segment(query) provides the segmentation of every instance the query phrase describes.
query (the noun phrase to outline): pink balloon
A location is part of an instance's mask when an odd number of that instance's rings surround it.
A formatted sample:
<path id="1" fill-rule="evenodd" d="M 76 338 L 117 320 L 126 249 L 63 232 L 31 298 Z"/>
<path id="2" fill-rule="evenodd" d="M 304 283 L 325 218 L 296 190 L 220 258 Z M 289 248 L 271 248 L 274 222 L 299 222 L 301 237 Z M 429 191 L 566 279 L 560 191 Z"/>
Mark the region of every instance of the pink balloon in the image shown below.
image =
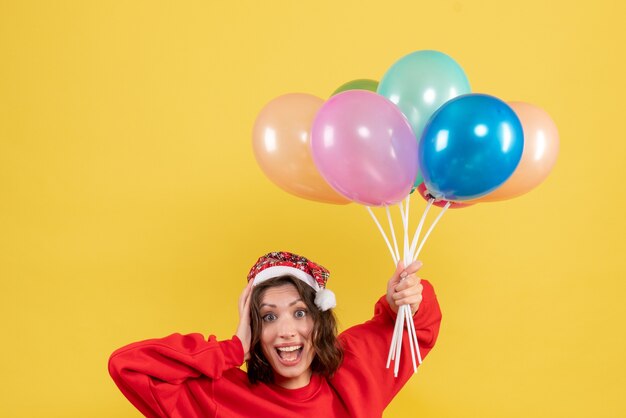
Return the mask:
<path id="1" fill-rule="evenodd" d="M 395 205 L 409 194 L 417 174 L 417 142 L 408 121 L 396 106 L 384 97 L 370 91 L 358 90 L 350 90 L 331 97 L 320 109 L 313 123 L 311 137 L 312 154 L 315 165 L 326 180 L 338 193 L 355 202 L 370 206 Z"/>

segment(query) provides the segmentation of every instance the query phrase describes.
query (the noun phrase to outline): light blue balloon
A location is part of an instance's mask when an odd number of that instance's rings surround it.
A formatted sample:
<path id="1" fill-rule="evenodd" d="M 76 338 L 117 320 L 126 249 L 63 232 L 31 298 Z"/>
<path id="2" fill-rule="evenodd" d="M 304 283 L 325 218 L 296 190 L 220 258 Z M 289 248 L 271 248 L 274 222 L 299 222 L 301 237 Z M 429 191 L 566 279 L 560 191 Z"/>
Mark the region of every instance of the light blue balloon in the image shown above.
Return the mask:
<path id="1" fill-rule="evenodd" d="M 471 92 L 469 82 L 462 68 L 449 56 L 441 52 L 430 50 L 412 52 L 401 58 L 390 67 L 380 81 L 377 92 L 396 104 L 407 118 L 418 141 L 428 120 L 439 107 L 449 100 L 461 95 Z"/>
<path id="2" fill-rule="evenodd" d="M 448 101 L 433 115 L 426 126 L 418 146 L 418 164 L 428 191 L 435 197 L 453 201 L 463 201 L 475 199 L 494 190 L 503 183 L 512 175 L 520 161 L 523 149 L 523 131 L 522 126 L 516 114 L 506 103 L 495 97 L 482 94 L 468 94 Z"/>

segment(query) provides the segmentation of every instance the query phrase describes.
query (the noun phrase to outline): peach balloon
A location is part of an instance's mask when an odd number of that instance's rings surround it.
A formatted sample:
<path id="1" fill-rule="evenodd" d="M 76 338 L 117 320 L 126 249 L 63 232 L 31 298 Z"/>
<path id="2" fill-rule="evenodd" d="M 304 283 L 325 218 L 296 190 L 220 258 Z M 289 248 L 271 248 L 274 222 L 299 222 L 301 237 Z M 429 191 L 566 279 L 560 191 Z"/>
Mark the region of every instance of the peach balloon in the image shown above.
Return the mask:
<path id="1" fill-rule="evenodd" d="M 509 102 L 508 104 L 518 116 L 522 125 L 524 134 L 524 146 L 520 163 L 510 178 L 497 189 L 491 193 L 470 202 L 471 203 L 500 201 L 510 199 L 525 194 L 542 183 L 551 171 L 556 161 L 559 149 L 559 138 L 556 125 L 545 111 L 533 105 L 522 102 Z"/>
<path id="2" fill-rule="evenodd" d="M 326 203 L 341 204 L 346 204 L 351 202 L 340 195 L 331 188 L 317 170 L 311 155 L 310 134 L 313 121 L 317 112 L 324 103 L 323 99 L 307 94 L 293 93 L 277 97 L 268 103 L 261 111 L 256 120 L 253 130 L 252 141 L 254 154 L 259 165 L 268 178 L 282 189 L 294 195 L 307 199 Z"/>

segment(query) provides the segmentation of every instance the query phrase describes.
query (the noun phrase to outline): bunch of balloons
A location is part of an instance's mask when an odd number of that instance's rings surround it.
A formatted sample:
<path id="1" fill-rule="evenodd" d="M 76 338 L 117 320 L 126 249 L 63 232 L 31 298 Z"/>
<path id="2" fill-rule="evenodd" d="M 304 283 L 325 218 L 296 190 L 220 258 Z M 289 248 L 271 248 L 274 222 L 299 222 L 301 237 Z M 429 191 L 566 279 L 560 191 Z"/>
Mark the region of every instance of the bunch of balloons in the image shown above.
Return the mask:
<path id="1" fill-rule="evenodd" d="M 255 123 L 253 134 L 253 146 L 256 158 L 266 175 L 281 188 L 297 196 L 316 201 L 339 204 L 355 202 L 366 206 L 385 241 L 395 265 L 402 259 L 406 265 L 417 258 L 428 236 L 447 209 L 468 207 L 476 203 L 506 200 L 526 193 L 539 185 L 547 176 L 555 163 L 559 146 L 557 129 L 548 114 L 533 105 L 520 102 L 505 102 L 491 95 L 471 93 L 469 82 L 462 68 L 449 56 L 437 51 L 416 51 L 401 58 L 388 69 L 380 81 L 363 79 L 350 81 L 339 87 L 327 101 L 308 94 L 287 94 L 274 99 L 262 110 Z M 421 357 L 409 306 L 400 306 L 387 361 L 395 360 L 394 373 L 397 377 L 405 323 L 407 328 L 414 370 Z M 415 191 L 428 202 L 412 240 L 408 232 L 410 194 Z M 402 218 L 404 247 L 402 257 L 399 251 L 389 206 L 398 204 Z M 432 205 L 444 207 L 416 246 L 427 214 Z M 392 240 L 387 237 L 371 206 L 385 206 Z"/>
<path id="2" fill-rule="evenodd" d="M 369 206 L 387 206 L 399 203 L 412 191 L 418 190 L 422 197 L 433 198 L 436 206 L 450 202 L 450 208 L 466 207 L 475 203 L 506 200 L 526 193 L 539 185 L 548 176 L 557 158 L 559 142 L 556 126 L 547 113 L 528 103 L 503 101 L 490 95 L 471 93 L 469 82 L 462 68 L 450 57 L 442 52 L 426 50 L 409 53 L 393 64 L 379 80 L 354 80 L 340 86 L 327 101 L 309 94 L 286 94 L 271 101 L 260 112 L 253 129 L 253 147 L 256 159 L 267 176 L 282 189 L 299 197 L 327 203 L 342 204 L 354 202 Z"/>

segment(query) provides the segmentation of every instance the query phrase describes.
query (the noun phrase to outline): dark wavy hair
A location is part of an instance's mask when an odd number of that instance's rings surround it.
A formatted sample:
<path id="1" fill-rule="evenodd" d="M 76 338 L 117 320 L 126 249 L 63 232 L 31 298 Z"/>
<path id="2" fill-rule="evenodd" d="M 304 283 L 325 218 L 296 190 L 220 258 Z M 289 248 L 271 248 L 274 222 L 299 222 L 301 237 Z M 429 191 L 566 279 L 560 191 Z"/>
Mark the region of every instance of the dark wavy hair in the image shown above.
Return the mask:
<path id="1" fill-rule="evenodd" d="M 314 325 L 311 337 L 312 345 L 315 354 L 311 366 L 312 371 L 326 377 L 331 377 L 339 367 L 343 359 L 343 353 L 337 341 L 337 330 L 336 319 L 332 310 L 322 311 L 314 304 L 316 292 L 311 286 L 292 276 L 280 276 L 263 282 L 255 286 L 252 292 L 250 305 L 251 325 L 251 336 L 250 357 L 247 361 L 247 372 L 249 381 L 253 384 L 258 382 L 269 383 L 274 381 L 273 369 L 263 353 L 261 343 L 261 335 L 263 323 L 260 311 L 260 307 L 264 293 L 268 288 L 286 285 L 293 285 L 304 302 L 313 320 Z"/>

